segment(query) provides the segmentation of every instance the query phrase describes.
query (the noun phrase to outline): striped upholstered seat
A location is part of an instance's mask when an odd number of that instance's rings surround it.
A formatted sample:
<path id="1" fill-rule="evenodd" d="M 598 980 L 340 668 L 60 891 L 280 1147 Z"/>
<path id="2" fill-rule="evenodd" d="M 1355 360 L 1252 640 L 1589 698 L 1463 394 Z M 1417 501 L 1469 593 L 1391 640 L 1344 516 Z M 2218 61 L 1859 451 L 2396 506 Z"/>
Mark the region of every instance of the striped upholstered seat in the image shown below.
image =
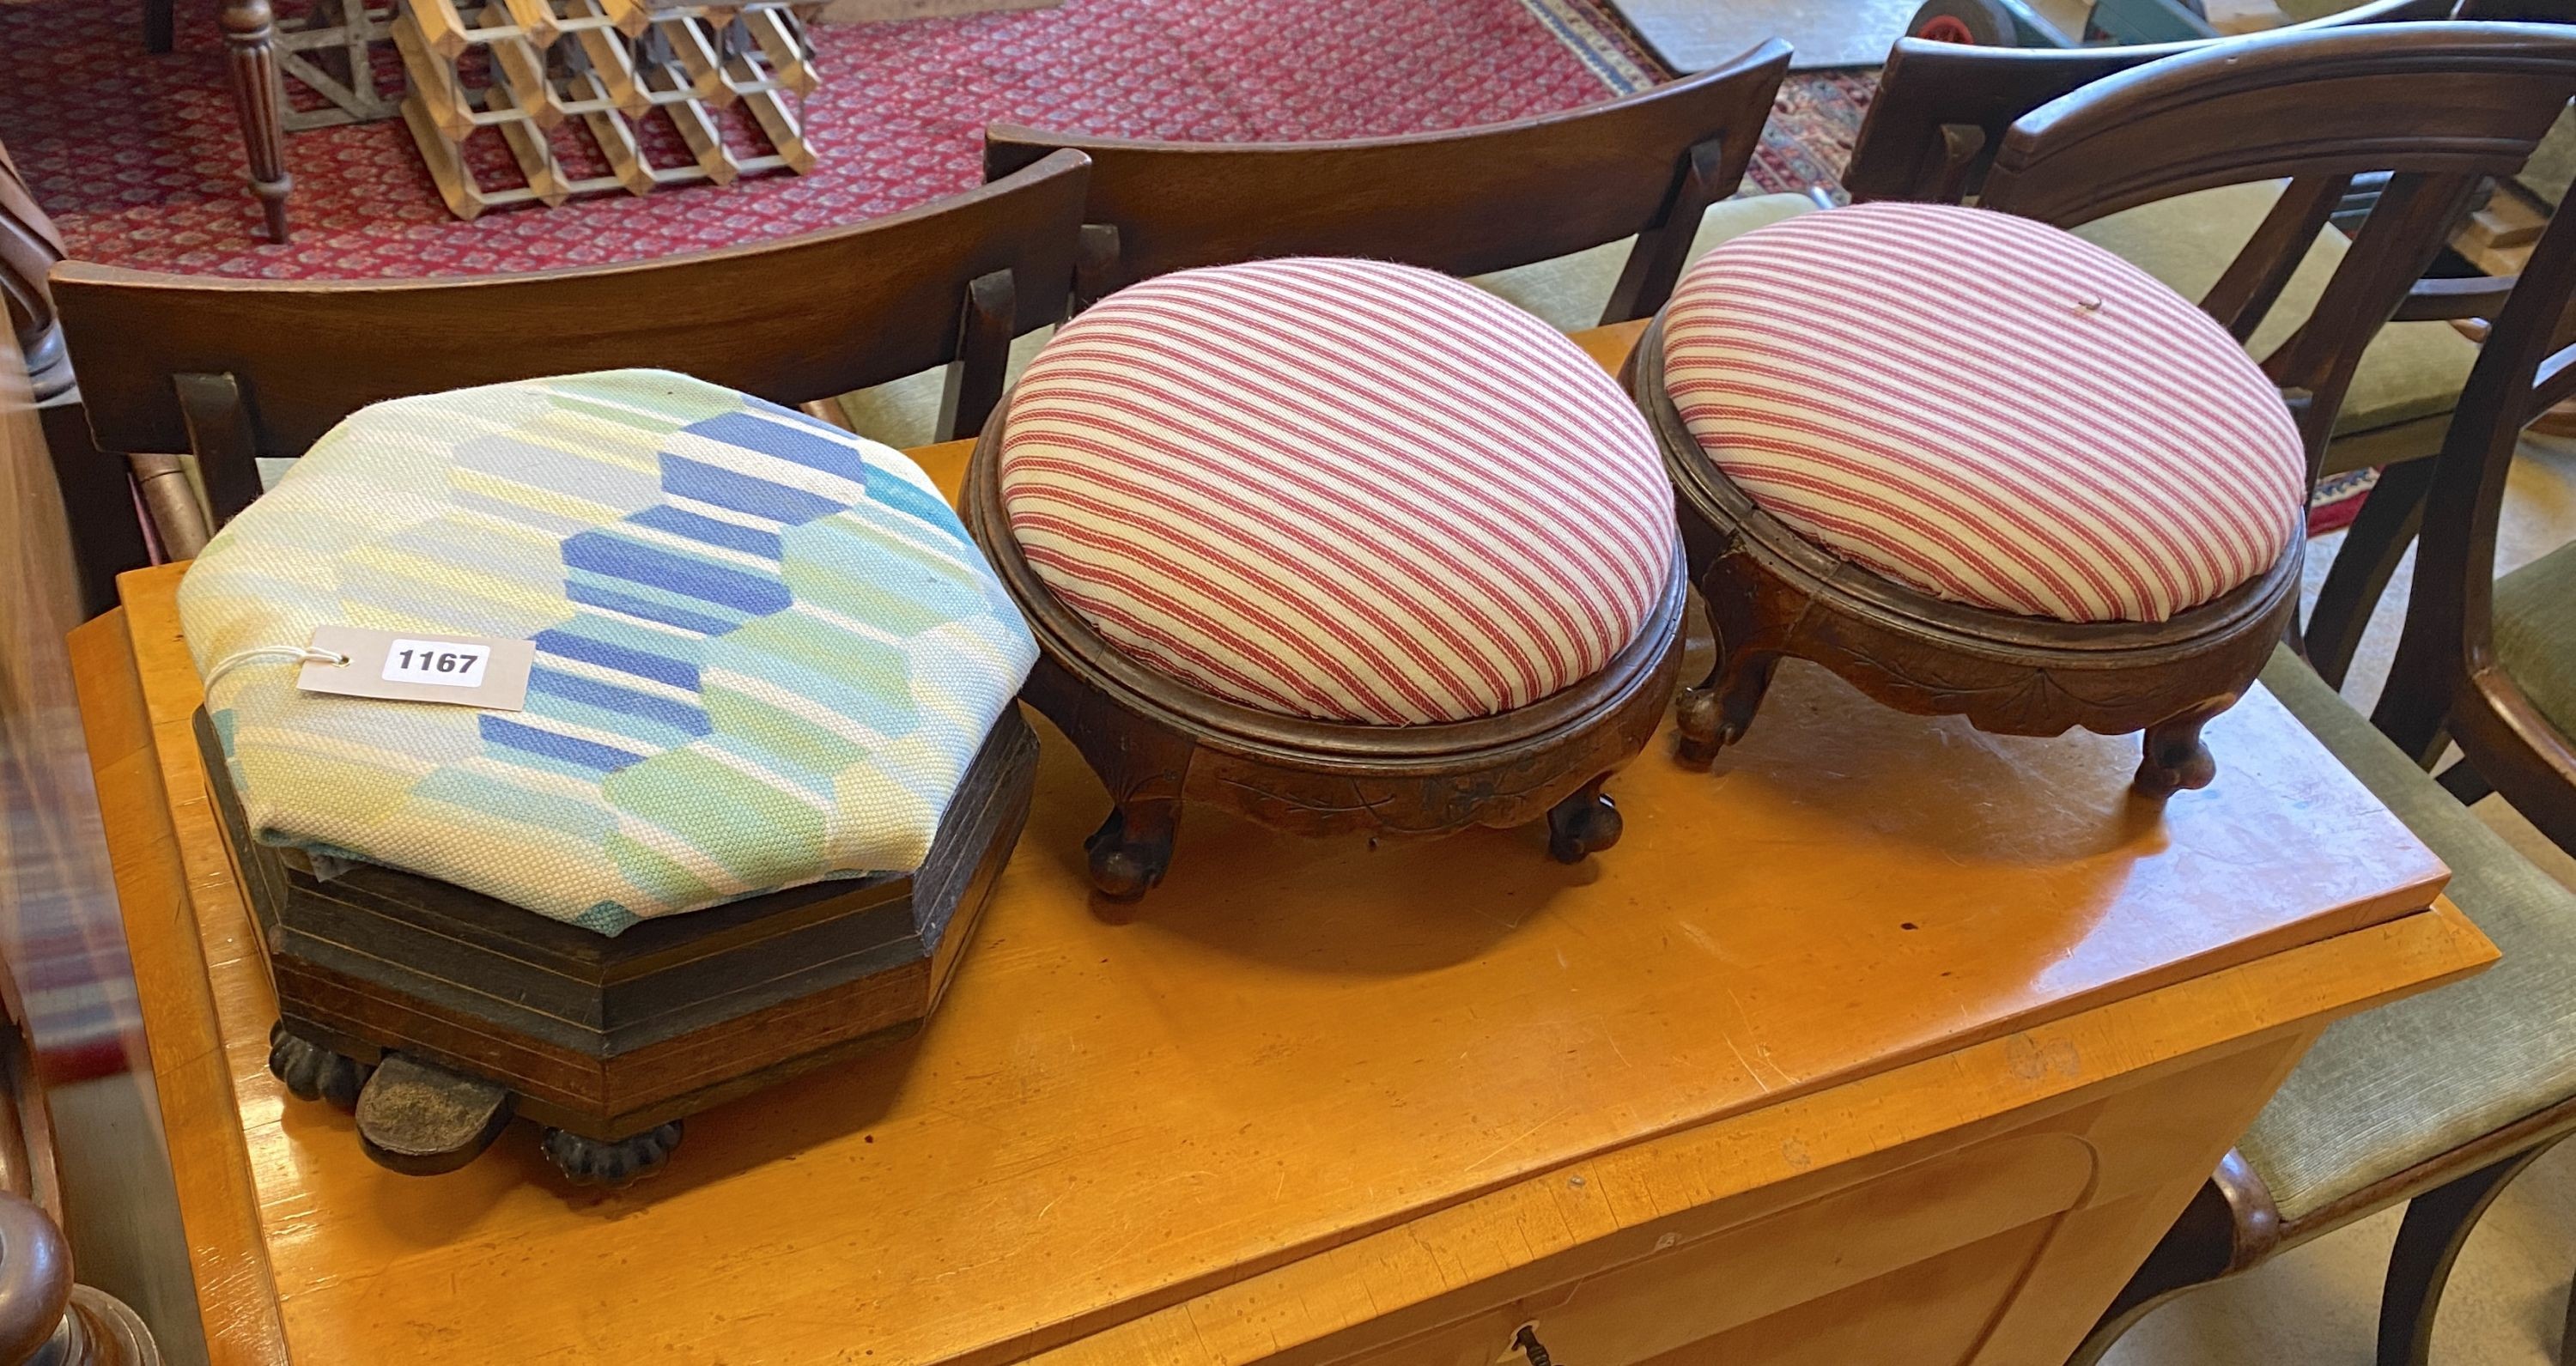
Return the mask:
<path id="1" fill-rule="evenodd" d="M 1670 577 L 1675 537 L 1672 495 L 1644 421 L 1612 380 L 1560 333 L 1463 283 L 1419 269 L 1354 260 L 1288 259 L 1175 273 L 1119 291 L 1059 330 L 1013 393 L 999 463 L 1000 498 L 1015 542 L 1046 587 L 1123 653 L 1211 695 L 1258 709 L 1313 719 L 1395 725 L 1469 720 L 1522 707 L 1597 672 L 1638 635 Z"/>
<path id="2" fill-rule="evenodd" d="M 320 624 L 535 642 L 525 710 L 508 711 L 297 692 L 292 658 L 258 658 L 209 678 L 207 702 L 250 822 L 261 840 L 418 872 L 608 934 L 648 918 L 832 877 L 918 868 L 965 769 L 1034 662 L 1035 641 L 927 476 L 897 452 L 740 393 L 669 372 L 617 370 L 382 402 L 348 417 L 206 547 L 179 592 L 188 645 L 202 673 L 245 652 L 303 646 Z"/>
<path id="3" fill-rule="evenodd" d="M 2010 215 L 1946 206 L 1882 203 L 1796 217 L 1728 241 L 1690 267 L 1665 316 L 1665 384 L 1692 437 L 1725 476 L 1771 515 L 1814 544 L 1915 590 L 1980 607 L 2072 622 L 2159 622 L 2255 578 L 2278 560 L 2298 528 L 2307 478 L 2299 436 L 2276 389 L 2221 327 L 2139 269 L 2067 233 Z"/>

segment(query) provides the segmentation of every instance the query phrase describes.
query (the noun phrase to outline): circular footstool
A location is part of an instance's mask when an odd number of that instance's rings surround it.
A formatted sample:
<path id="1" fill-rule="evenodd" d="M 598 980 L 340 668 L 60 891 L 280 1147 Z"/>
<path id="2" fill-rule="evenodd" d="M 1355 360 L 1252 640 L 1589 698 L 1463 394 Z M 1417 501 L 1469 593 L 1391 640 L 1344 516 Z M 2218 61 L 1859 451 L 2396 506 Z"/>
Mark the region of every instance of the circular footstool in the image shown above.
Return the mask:
<path id="1" fill-rule="evenodd" d="M 1291 833 L 1423 836 L 1548 819 L 1552 855 L 1571 863 L 1616 841 L 1620 824 L 1601 784 L 1648 741 L 1675 680 L 1684 589 L 1670 496 L 1649 432 L 1616 384 L 1560 333 L 1456 280 L 1410 267 L 1343 259 L 1285 259 L 1173 273 L 1117 292 L 1059 330 L 984 433 L 967 475 L 966 521 L 1032 625 L 1042 653 L 1025 695 L 1070 736 L 1110 790 L 1114 808 L 1088 845 L 1094 885 L 1113 900 L 1140 897 L 1164 876 L 1184 800 L 1209 801 Z"/>
<path id="2" fill-rule="evenodd" d="M 1948 206 L 1874 203 L 1794 219 L 1737 237 L 1695 262 L 1631 359 L 1630 381 L 1679 491 L 1683 534 L 1720 650 L 1715 668 L 1678 706 L 1685 757 L 1704 760 L 1745 733 L 1782 656 L 1818 662 L 1878 701 L 1917 714 L 1962 714 L 1983 731 L 2033 735 L 2147 732 L 2135 789 L 2152 798 L 2208 784 L 2216 770 L 2199 731 L 2248 687 L 2296 610 L 2307 472 L 2299 435 L 2280 393 L 2221 326 L 2133 266 L 2059 229 L 2000 213 Z"/>

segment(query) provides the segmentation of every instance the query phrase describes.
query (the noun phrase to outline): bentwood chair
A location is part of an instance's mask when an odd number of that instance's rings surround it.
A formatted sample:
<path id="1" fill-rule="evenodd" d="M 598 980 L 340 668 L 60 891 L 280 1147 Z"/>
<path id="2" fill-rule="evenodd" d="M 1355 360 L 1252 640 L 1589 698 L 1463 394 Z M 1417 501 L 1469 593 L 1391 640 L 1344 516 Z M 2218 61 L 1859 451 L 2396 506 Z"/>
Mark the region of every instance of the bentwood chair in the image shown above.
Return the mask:
<path id="1" fill-rule="evenodd" d="M 2568 318 L 2547 308 L 2553 288 L 2563 300 L 2576 279 L 2576 228 L 2546 232 L 2513 302 L 2489 338 L 2431 480 L 2405 626 L 2395 662 L 2372 719 L 2409 755 L 2428 766 L 2454 741 L 2464 757 L 2441 778 L 2465 802 L 2495 790 L 2562 847 L 2576 851 L 2576 694 L 2576 543 L 2559 548 L 2499 579 L 2496 574 L 2498 530 L 2509 474 L 2523 427 L 2576 391 L 2576 349 Z"/>
<path id="2" fill-rule="evenodd" d="M 2197 49 L 2093 83 L 2020 119 L 2007 135 L 1984 185 L 1983 206 L 2069 230 L 2130 208 L 2212 188 L 2291 178 L 2275 210 L 2202 300 L 2203 311 L 2239 340 L 2260 322 L 2356 173 L 2387 173 L 2375 207 L 2299 331 L 2262 368 L 2296 423 L 2307 483 L 2365 345 L 2418 279 L 2482 176 L 2513 174 L 2576 90 L 2576 34 L 2551 25 L 2413 24 L 2283 32 Z M 2295 605 L 2297 542 L 2271 567 L 2245 563 L 2206 592 L 2164 606 L 2071 600 L 2014 608 L 2010 589 L 1899 591 L 1894 580 L 1843 564 L 1744 495 L 1694 450 L 1675 459 L 1694 564 L 1725 648 L 1707 682 L 1684 695 L 1679 718 L 1689 753 L 1709 755 L 1749 726 L 1777 658 L 1792 654 L 1825 664 L 1873 696 L 1908 711 L 1964 714 L 1985 729 L 2051 735 L 2077 724 L 2109 733 L 2148 728 L 2142 792 L 2208 782 L 2211 762 L 2193 736 L 2253 676 L 2265 656 L 2248 623 L 2276 629 Z M 2154 367 L 2105 343 L 2064 349 L 2120 374 L 2030 373 L 2011 395 L 1983 400 L 2009 428 L 2018 467 L 2051 469 L 2068 457 L 2090 470 L 2133 443 L 2122 413 L 2098 453 L 2065 446 L 2087 386 L 2128 385 Z M 2165 510 L 2121 519 L 2115 538 L 2167 541 L 2164 563 L 2192 565 L 2217 546 L 2216 520 L 2233 505 L 2225 476 L 2169 472 L 2108 496 Z M 2018 544 L 1951 544 L 1954 516 L 1941 495 L 1883 514 L 1899 531 L 1844 535 L 1886 544 L 1880 558 L 1961 557 L 2000 565 L 2042 553 Z M 1674 452 L 1695 441 L 1665 396 L 1663 341 L 1723 336 L 1679 318 L 1680 302 L 1639 347 L 1639 391 Z M 1900 253 L 1855 264 L 1846 294 L 1864 295 L 1887 277 L 1971 269 L 1998 272 L 1997 291 L 2035 280 L 2004 260 L 1915 260 Z M 2219 388 L 2204 384 L 2163 425 L 2182 430 L 2205 418 Z M 2148 308 L 2103 311 L 2101 328 L 2147 326 Z M 1858 424 L 1884 395 L 1834 392 L 1817 401 L 1859 406 Z M 2086 565 L 2104 538 L 2072 531 L 2069 553 Z M 1731 358 L 1681 356 L 1672 371 L 1693 377 L 1702 358 L 1731 374 Z M 2061 419 L 2019 419 L 2024 394 Z M 2117 553 L 2099 550 L 2098 573 L 2114 575 Z M 1792 235 L 1832 214 L 1772 230 Z M 1717 294 L 1743 293 L 1725 278 L 1712 280 Z M 1735 465 L 1769 458 L 1718 452 Z M 1720 250 L 1755 247 L 1758 233 Z"/>
<path id="3" fill-rule="evenodd" d="M 973 435 L 1000 398 L 1011 339 L 1063 317 L 1089 166 L 1082 154 L 1068 151 L 972 191 L 882 219 L 772 242 L 631 264 L 458 279 L 270 282 L 162 275 L 66 261 L 50 280 L 100 450 L 123 453 L 193 452 L 213 526 L 226 521 L 261 492 L 260 459 L 295 456 L 355 409 L 388 398 L 564 373 L 637 366 L 672 369 L 792 407 L 946 365 L 943 434 Z M 191 555 L 211 527 L 161 525 L 171 556 Z"/>
<path id="4" fill-rule="evenodd" d="M 2427 279 L 2414 289 L 2362 353 L 2313 462 L 2320 478 L 2386 467 L 2329 572 L 2306 624 L 2306 650 L 2327 678 L 2340 682 L 2376 601 L 2406 548 L 2431 464 L 2478 348 L 2447 320 L 2477 317 L 2502 301 L 2500 282 Z M 2202 47 L 2205 43 L 2053 50 L 1983 48 L 1906 39 L 1892 51 L 1843 180 L 1854 198 L 1959 202 L 1977 195 L 2009 125 L 2035 108 L 2120 71 Z M 2349 248 L 2343 232 L 2273 217 L 2286 201 L 2279 183 L 2252 180 L 2151 203 L 2084 224 L 2078 231 L 2190 297 L 2208 295 L 2247 246 L 2297 253 L 2268 310 L 2250 315 L 2238 335 L 2257 356 L 2274 355 L 2306 323 Z M 2299 28 L 2442 18 L 2453 0 L 2375 0 L 2319 16 Z M 2576 13 L 2566 0 L 2466 0 L 2458 17 L 2483 20 L 2568 19 Z"/>
<path id="5" fill-rule="evenodd" d="M 1078 308 L 1136 281 L 1187 268 L 1285 256 L 1360 256 L 1473 277 L 1635 238 L 1600 322 L 1646 317 L 1667 298 L 1708 209 L 1733 194 L 1756 147 L 1791 52 L 1776 39 L 1699 75 L 1597 105 L 1500 124 L 1396 137 L 1285 144 L 1221 144 L 1130 141 L 996 125 L 986 130 L 987 178 L 1010 174 L 1062 148 L 1083 151 L 1094 162 L 1076 291 Z"/>
<path id="6" fill-rule="evenodd" d="M 2501 961 L 2483 975 L 2330 1025 L 2117 1299 L 2072 1362 L 2088 1366 L 2146 1312 L 2190 1287 L 2246 1271 L 2283 1251 L 2402 1202 L 2407 1207 L 2386 1274 L 2377 1333 L 2379 1366 L 2421 1366 L 2429 1360 L 2436 1309 L 2454 1260 L 2484 1211 L 2511 1178 L 2576 1125 L 2576 895 L 2524 860 L 2418 764 L 2445 712 L 2474 759 L 2537 825 L 2565 830 L 2571 769 L 2565 740 L 2513 661 L 2518 598 L 2556 574 L 2558 620 L 2566 620 L 2565 561 L 2533 580 L 2495 584 L 2491 635 L 2488 586 L 2503 473 L 2522 422 L 2576 386 L 2561 320 L 2576 289 L 2576 218 L 2561 216 L 2545 234 L 2487 341 L 2445 446 L 2428 513 L 2401 667 L 2379 719 L 2399 740 L 2373 728 L 2311 667 L 2283 648 L 2262 675 L 2266 688 L 2453 870 L 2446 894 L 2502 951 Z"/>

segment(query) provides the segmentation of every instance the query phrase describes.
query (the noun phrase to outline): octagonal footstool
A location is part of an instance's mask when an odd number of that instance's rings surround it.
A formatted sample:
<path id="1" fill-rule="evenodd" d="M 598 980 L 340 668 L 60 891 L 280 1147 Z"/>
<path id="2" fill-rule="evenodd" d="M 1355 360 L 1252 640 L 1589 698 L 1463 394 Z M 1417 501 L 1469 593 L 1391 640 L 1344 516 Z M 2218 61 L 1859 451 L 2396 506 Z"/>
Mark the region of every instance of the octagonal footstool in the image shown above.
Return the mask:
<path id="1" fill-rule="evenodd" d="M 689 1114 L 913 1031 L 934 1006 L 1028 811 L 1036 741 L 1011 701 L 1036 653 L 1028 630 L 936 489 L 903 455 L 760 400 L 673 373 L 619 370 L 400 399 L 352 414 L 211 542 L 182 582 L 178 605 L 206 696 L 197 729 L 279 996 L 270 1067 L 297 1096 L 352 1106 L 368 1154 L 404 1173 L 448 1171 L 477 1155 L 516 1114 L 543 1125 L 542 1148 L 569 1180 L 617 1185 L 662 1165 Z M 373 695 L 365 647 L 329 644 L 354 627 L 454 664 L 456 644 L 489 644 L 484 683 L 525 658 L 524 703 L 477 694 L 476 705 Z"/>
<path id="2" fill-rule="evenodd" d="M 1357 260 L 1292 258 L 1179 272 L 1120 290 L 1057 331 L 981 438 L 967 473 L 966 521 L 1034 628 L 1042 653 L 1025 695 L 1063 729 L 1108 787 L 1113 809 L 1087 845 L 1094 886 L 1113 901 L 1139 898 L 1165 876 L 1184 802 L 1209 801 L 1297 835 L 1435 836 L 1474 826 L 1547 822 L 1549 852 L 1571 863 L 1616 841 L 1621 825 L 1602 784 L 1651 736 L 1675 681 L 1684 590 L 1671 501 L 1650 433 L 1613 381 L 1560 333 L 1461 282 L 1419 269 Z"/>

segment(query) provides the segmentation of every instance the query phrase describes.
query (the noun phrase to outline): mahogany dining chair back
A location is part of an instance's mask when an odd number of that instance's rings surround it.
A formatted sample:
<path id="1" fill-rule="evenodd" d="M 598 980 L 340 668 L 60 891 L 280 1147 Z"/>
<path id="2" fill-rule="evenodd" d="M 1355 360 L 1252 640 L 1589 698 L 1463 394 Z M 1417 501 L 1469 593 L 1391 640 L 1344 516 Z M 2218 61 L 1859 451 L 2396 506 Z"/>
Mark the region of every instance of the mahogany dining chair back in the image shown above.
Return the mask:
<path id="1" fill-rule="evenodd" d="M 668 368 L 793 407 L 940 366 L 950 366 L 941 426 L 945 435 L 975 434 L 1001 395 L 1010 340 L 1063 317 L 1089 164 L 1080 152 L 1063 152 L 974 190 L 891 216 L 787 239 L 637 263 L 468 278 L 277 282 L 163 275 L 67 261 L 50 278 L 99 449 L 115 453 L 194 451 L 215 525 L 237 513 L 261 492 L 256 458 L 297 456 L 353 410 L 391 397 L 622 366 Z"/>
<path id="2" fill-rule="evenodd" d="M 2387 179 L 2345 258 L 2302 328 L 2262 362 L 2297 416 L 2313 476 L 2361 352 L 2413 291 L 2483 179 L 2517 173 L 2576 92 L 2576 31 L 2549 25 L 2408 23 L 2326 31 L 2286 31 L 2203 50 L 2103 79 L 2018 120 L 2006 135 L 1983 184 L 1982 205 L 2072 229 L 2130 208 L 2202 190 L 2284 178 L 2290 181 L 2269 215 L 2201 304 L 2241 341 L 2252 334 L 2357 176 L 2385 172 Z"/>
<path id="3" fill-rule="evenodd" d="M 0 146 L 0 310 L 21 359 L 32 405 L 63 511 L 76 593 L 85 616 L 115 604 L 114 574 L 150 563 L 123 469 L 95 458 L 81 414 L 59 320 L 47 280 L 48 271 L 67 254 L 63 238 L 34 197 L 4 146 Z"/>
<path id="4" fill-rule="evenodd" d="M 1841 182 L 1855 201 L 1881 199 L 1957 203 L 1975 194 L 2009 130 L 2022 116 L 2109 76 L 2235 38 L 2055 49 L 1989 47 L 1906 37 L 1895 44 L 1882 71 Z M 2274 32 L 2283 33 L 2376 22 L 2438 20 L 2452 16 L 2454 0 L 2371 0 L 2354 8 Z"/>
<path id="5" fill-rule="evenodd" d="M 1076 307 L 1136 281 L 1183 269 L 1291 255 L 1364 256 L 1468 277 L 1571 254 L 1631 236 L 1637 239 L 1601 320 L 1606 324 L 1648 316 L 1670 295 L 1707 206 L 1734 194 L 1755 149 L 1790 57 L 1789 47 L 1773 39 L 1709 71 L 1601 104 L 1503 123 L 1405 136 L 1297 143 L 1191 143 L 1125 140 L 998 125 L 986 129 L 986 176 L 1010 174 L 1059 149 L 1080 149 L 1093 161 Z"/>
<path id="6" fill-rule="evenodd" d="M 2576 546 L 2561 547 L 2499 580 L 2496 573 L 2502 504 L 2524 426 L 2576 392 L 2576 326 L 2570 326 L 2571 299 L 2576 299 L 2576 216 L 2560 215 L 2544 233 L 2487 338 L 2435 470 L 2425 510 L 2403 635 L 2373 719 L 2408 755 L 2429 766 L 2454 741 L 2465 757 L 2443 782 L 2466 801 L 2495 790 L 2563 848 L 2576 848 L 2576 661 Z"/>

